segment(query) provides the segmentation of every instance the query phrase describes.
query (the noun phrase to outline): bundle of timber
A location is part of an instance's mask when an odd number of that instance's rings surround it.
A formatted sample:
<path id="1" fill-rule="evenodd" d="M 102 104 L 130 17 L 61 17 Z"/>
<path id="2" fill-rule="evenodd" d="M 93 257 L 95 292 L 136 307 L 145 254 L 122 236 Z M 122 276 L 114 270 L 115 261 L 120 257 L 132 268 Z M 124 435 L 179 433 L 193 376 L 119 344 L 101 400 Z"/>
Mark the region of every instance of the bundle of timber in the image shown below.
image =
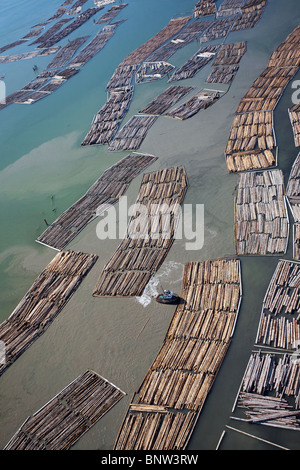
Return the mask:
<path id="1" fill-rule="evenodd" d="M 217 0 L 201 0 L 196 3 L 196 4 L 194 8 L 194 16 L 195 18 L 199 18 L 200 16 L 215 15 L 216 13 L 216 8 L 215 1 Z"/>
<path id="2" fill-rule="evenodd" d="M 107 23 L 108 23 L 117 16 L 120 11 L 128 5 L 127 3 L 125 3 L 121 4 L 112 6 L 109 10 L 96 21 L 96 24 Z"/>
<path id="3" fill-rule="evenodd" d="M 178 102 L 184 96 L 192 91 L 193 89 L 192 87 L 176 86 L 171 86 L 159 95 L 153 100 L 144 108 L 139 112 L 143 114 L 157 115 L 161 115 L 174 104 Z"/>
<path id="4" fill-rule="evenodd" d="M 45 48 L 46 47 L 51 47 L 73 32 L 78 28 L 88 21 L 91 17 L 95 15 L 101 8 L 100 8 L 94 7 L 96 8 L 91 8 L 80 14 L 78 16 L 75 20 L 66 26 L 65 28 L 53 35 L 42 44 L 41 47 Z"/>
<path id="5" fill-rule="evenodd" d="M 176 81 L 184 79 L 191 78 L 203 67 L 214 57 L 220 46 L 219 45 L 215 46 L 209 45 L 207 46 L 203 46 L 186 62 L 180 67 L 176 70 L 169 80 L 169 82 Z"/>
<path id="6" fill-rule="evenodd" d="M 276 140 L 274 130 L 274 119 L 272 111 L 261 111 L 259 112 L 252 112 L 241 114 L 236 114 L 232 125 L 225 152 L 227 167 L 230 172 L 238 172 L 248 170 L 269 168 L 275 164 L 275 158 L 274 153 L 276 146 Z"/>
<path id="7" fill-rule="evenodd" d="M 260 19 L 263 13 L 265 7 L 267 3 L 267 0 L 248 0 L 243 3 L 240 8 L 241 14 L 237 16 L 236 20 L 232 28 L 232 31 L 236 31 L 251 28 L 253 28 Z"/>
<path id="8" fill-rule="evenodd" d="M 300 147 L 300 104 L 296 104 L 290 108 L 289 109 L 289 115 L 293 131 L 295 145 L 296 147 Z"/>
<path id="9" fill-rule="evenodd" d="M 146 136 L 149 129 L 153 125 L 157 118 L 157 116 L 151 116 L 133 115 L 130 119 L 118 132 L 110 143 L 108 148 L 110 151 L 137 150 L 141 145 Z"/>
<path id="10" fill-rule="evenodd" d="M 199 262 L 185 263 L 181 296 L 184 302 L 178 305 L 161 348 L 136 394 L 136 402 L 130 404 L 115 445 L 115 449 L 147 449 L 172 450 L 185 448 L 228 349 L 239 309 L 241 297 L 241 283 L 240 262 L 236 259 L 221 259 Z M 151 421 L 143 421 L 146 412 L 154 420 L 158 419 L 158 412 L 162 417 L 167 417 L 171 410 L 178 419 L 184 414 L 192 418 L 185 428 L 186 437 L 179 446 L 173 439 L 173 427 L 165 430 L 166 443 L 161 441 L 159 435 L 160 429 L 151 433 Z M 152 434 L 152 440 L 145 441 L 143 436 Z M 232 291 L 232 286 L 237 289 L 236 296 Z M 133 426 L 137 427 L 134 433 Z M 210 292 L 205 288 L 210 287 Z"/>
<path id="11" fill-rule="evenodd" d="M 93 120 L 91 128 L 81 144 L 83 146 L 101 144 L 101 145 L 108 144 L 113 140 L 125 115 L 129 108 L 133 95 L 133 88 L 120 88 L 111 91 L 110 96 L 105 105 L 98 111 Z"/>
<path id="12" fill-rule="evenodd" d="M 299 263 L 285 260 L 280 260 L 277 266 L 269 286 L 264 300 L 263 307 L 264 311 L 267 311 L 275 315 L 279 315 L 282 311 L 286 314 L 291 314 L 299 311 L 300 305 L 299 292 L 300 294 L 300 267 Z"/>
<path id="13" fill-rule="evenodd" d="M 234 23 L 234 18 L 232 17 L 228 17 L 230 18 L 226 18 L 216 19 L 213 23 L 204 33 L 201 37 L 200 39 L 200 43 L 202 43 L 210 41 L 221 38 L 226 38 L 232 27 L 233 21 Z"/>
<path id="14" fill-rule="evenodd" d="M 300 402 L 300 366 L 299 361 L 294 359 L 293 355 L 287 354 L 280 356 L 276 356 L 273 354 L 257 352 L 258 353 L 252 353 L 245 372 L 241 387 L 241 392 L 252 394 L 265 395 L 275 395 L 275 397 L 293 397 L 295 401 L 295 408 L 299 410 Z"/>
<path id="15" fill-rule="evenodd" d="M 173 65 L 167 62 L 163 61 L 159 61 L 157 62 L 144 62 L 136 73 L 135 79 L 136 83 L 143 83 L 155 80 L 160 79 L 167 75 L 174 69 Z"/>
<path id="16" fill-rule="evenodd" d="M 79 67 L 84 65 L 96 55 L 105 46 L 108 41 L 114 34 L 118 25 L 111 25 L 105 27 L 97 33 L 93 40 L 88 44 L 87 44 L 83 50 L 79 52 L 69 65 L 69 66 L 74 67 Z"/>
<path id="17" fill-rule="evenodd" d="M 238 14 L 241 14 L 241 7 L 244 2 L 244 0 L 224 0 L 221 4 L 216 14 L 217 18 L 221 17 L 234 16 Z"/>
<path id="18" fill-rule="evenodd" d="M 200 21 L 195 21 L 191 23 L 186 25 L 179 34 L 162 46 L 154 51 L 147 59 L 149 61 L 160 61 L 169 59 L 175 52 L 189 44 L 195 40 L 198 40 L 199 38 L 206 29 L 213 24 L 213 20 L 202 20 Z"/>
<path id="19" fill-rule="evenodd" d="M 69 450 L 80 438 L 88 430 L 125 395 L 121 390 L 93 371 L 87 370 L 67 386 L 32 416 L 28 417 L 24 423 L 10 440 L 3 450 Z"/>
<path id="20" fill-rule="evenodd" d="M 112 257 L 103 270 L 94 290 L 93 296 L 140 296 L 151 277 L 160 267 L 172 246 L 180 214 L 180 206 L 183 201 L 187 188 L 187 177 L 183 167 L 175 167 L 144 174 L 135 206 L 135 213 L 130 220 L 125 237 Z"/>
<path id="21" fill-rule="evenodd" d="M 29 290 L 22 299 L 12 313 L 9 318 L 0 325 L 0 339 L 4 343 L 6 358 L 5 363 L 0 366 L 0 375 L 45 331 L 45 330 L 66 304 L 98 259 L 97 255 L 90 255 L 79 252 L 67 251 L 60 253 L 51 261 L 37 278 Z"/>
<path id="22" fill-rule="evenodd" d="M 178 106 L 166 113 L 166 116 L 183 120 L 190 118 L 201 110 L 206 109 L 214 103 L 220 98 L 222 92 L 210 90 L 206 89 L 201 90 L 201 91 L 181 105 Z"/>
<path id="23" fill-rule="evenodd" d="M 69 42 L 63 47 L 62 47 L 52 61 L 48 64 L 47 69 L 58 69 L 63 67 L 66 66 L 75 53 L 82 45 L 86 40 L 88 36 L 84 36 L 86 37 L 80 37 L 73 40 Z"/>
<path id="24" fill-rule="evenodd" d="M 32 42 L 31 45 L 39 44 L 38 48 L 43 48 L 47 47 L 43 44 L 45 43 L 65 24 L 72 20 L 71 19 L 72 18 L 67 19 L 63 19 L 59 21 L 52 26 L 47 31 Z"/>
<path id="25" fill-rule="evenodd" d="M 287 196 L 290 206 L 293 217 L 295 222 L 298 223 L 300 222 L 300 152 L 296 158 L 293 164 L 289 177 L 286 192 Z"/>
<path id="26" fill-rule="evenodd" d="M 213 65 L 214 66 L 234 65 L 239 63 L 245 53 L 247 49 L 246 42 L 242 40 L 242 42 L 231 43 L 222 45 L 214 60 Z"/>
<path id="27" fill-rule="evenodd" d="M 268 170 L 261 172 L 246 172 L 239 175 L 238 184 L 237 195 L 235 199 L 235 227 L 236 253 L 239 255 L 261 255 L 285 253 L 287 249 L 289 228 L 288 216 L 284 191 L 284 182 L 283 175 L 281 170 Z"/>
<path id="28" fill-rule="evenodd" d="M 60 216 L 38 237 L 36 241 L 58 250 L 62 249 L 91 221 L 105 211 L 108 206 L 116 203 L 120 197 L 124 194 L 132 180 L 148 166 L 158 159 L 150 155 L 137 155 L 129 155 L 105 171 L 101 177 L 93 184 L 83 196 Z"/>
<path id="29" fill-rule="evenodd" d="M 256 343 L 271 346 L 271 344 L 274 348 L 291 349 L 295 349 L 300 341 L 300 329 L 299 318 L 295 319 L 289 320 L 285 317 L 275 318 L 269 314 L 263 313 L 262 315 Z"/>

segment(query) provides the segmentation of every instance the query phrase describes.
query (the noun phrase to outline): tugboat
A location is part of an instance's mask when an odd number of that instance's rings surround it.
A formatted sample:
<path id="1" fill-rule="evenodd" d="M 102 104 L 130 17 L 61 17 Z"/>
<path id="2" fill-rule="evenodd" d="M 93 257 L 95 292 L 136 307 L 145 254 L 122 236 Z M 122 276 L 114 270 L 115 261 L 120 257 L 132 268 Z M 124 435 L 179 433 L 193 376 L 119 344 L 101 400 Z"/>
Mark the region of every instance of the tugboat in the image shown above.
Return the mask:
<path id="1" fill-rule="evenodd" d="M 175 305 L 173 304 L 178 304 L 180 300 L 180 297 L 169 290 L 165 290 L 164 289 L 163 294 L 161 294 L 156 297 L 156 301 L 159 303 L 166 304 L 170 304 Z"/>

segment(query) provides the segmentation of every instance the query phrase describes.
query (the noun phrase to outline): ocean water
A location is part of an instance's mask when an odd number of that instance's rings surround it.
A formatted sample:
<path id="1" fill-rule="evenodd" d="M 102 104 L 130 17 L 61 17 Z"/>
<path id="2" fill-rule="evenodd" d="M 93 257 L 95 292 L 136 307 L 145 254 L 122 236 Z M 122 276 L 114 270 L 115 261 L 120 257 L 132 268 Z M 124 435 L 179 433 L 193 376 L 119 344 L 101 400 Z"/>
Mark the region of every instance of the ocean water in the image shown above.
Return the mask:
<path id="1" fill-rule="evenodd" d="M 118 246 L 119 240 L 98 240 L 95 220 L 70 244 L 68 248 L 98 254 L 100 259 L 67 305 L 47 330 L 0 378 L 0 447 L 4 446 L 24 421 L 72 380 L 88 368 L 93 369 L 125 391 L 127 395 L 86 434 L 79 440 L 74 449 L 112 449 L 116 436 L 132 395 L 138 388 L 161 345 L 174 310 L 154 302 L 155 295 L 164 285 L 180 292 L 184 262 L 234 255 L 233 222 L 233 198 L 238 176 L 228 174 L 223 154 L 235 111 L 240 99 L 266 65 L 270 55 L 300 21 L 298 0 L 269 0 L 262 18 L 253 29 L 229 34 L 227 42 L 247 40 L 247 52 L 241 61 L 238 73 L 227 93 L 213 106 L 184 122 L 162 117 L 156 121 L 139 150 L 160 157 L 150 170 L 176 165 L 184 165 L 190 181 L 185 203 L 204 204 L 205 228 L 204 247 L 200 250 L 185 250 L 185 240 L 176 240 L 160 270 L 139 299 L 95 299 L 91 294 L 102 268 Z M 105 147 L 80 148 L 80 144 L 89 129 L 93 116 L 106 101 L 105 87 L 115 68 L 127 54 L 158 32 L 174 17 L 191 14 L 195 0 L 128 0 L 128 5 L 116 19 L 126 18 L 102 51 L 82 68 L 79 74 L 49 97 L 33 105 L 13 105 L 0 112 L 0 218 L 0 321 L 5 320 L 48 262 L 55 256 L 56 252 L 36 243 L 35 239 L 45 228 L 44 218 L 50 223 L 85 192 L 105 170 L 129 152 L 110 153 Z M 299 449 L 298 433 L 234 422 L 230 418 L 233 404 L 254 343 L 264 294 L 279 257 L 250 257 L 241 259 L 243 280 L 243 299 L 233 341 L 203 410 L 190 442 L 189 449 L 206 450 L 215 449 L 226 424 L 292 449 Z M 49 18 L 61 4 L 61 0 L 46 2 L 39 0 L 1 0 L 0 45 L 8 44 L 27 34 L 31 26 Z M 287 110 L 291 103 L 292 88 L 289 84 L 275 112 L 275 127 L 279 150 L 278 164 L 287 178 L 296 154 Z M 0 65 L 0 75 L 4 75 L 9 94 L 34 79 L 33 64 L 42 70 L 53 57 L 49 56 Z M 124 122 L 169 85 L 164 80 L 135 86 L 134 100 Z M 227 429 L 222 445 L 223 449 L 269 449 L 270 446 Z M 195 42 L 175 54 L 169 61 L 179 66 L 198 49 L 199 45 Z M 211 66 L 207 65 L 191 80 L 179 82 L 199 89 L 203 88 Z M 132 182 L 127 193 L 129 203 L 134 203 L 141 180 L 141 175 Z M 71 36 L 94 34 L 95 26 L 91 20 Z M 7 55 L 27 51 L 26 43 L 3 53 Z M 291 245 L 285 259 L 291 259 Z"/>

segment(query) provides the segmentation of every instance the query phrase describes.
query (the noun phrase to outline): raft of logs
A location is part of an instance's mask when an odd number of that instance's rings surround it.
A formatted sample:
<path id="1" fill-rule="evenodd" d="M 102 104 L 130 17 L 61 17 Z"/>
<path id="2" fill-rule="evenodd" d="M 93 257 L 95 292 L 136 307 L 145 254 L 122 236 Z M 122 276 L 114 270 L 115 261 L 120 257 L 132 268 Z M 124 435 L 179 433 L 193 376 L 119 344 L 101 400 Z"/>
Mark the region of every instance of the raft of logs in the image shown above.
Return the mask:
<path id="1" fill-rule="evenodd" d="M 126 395 L 117 387 L 93 371 L 87 370 L 73 381 L 41 408 L 31 416 L 29 416 L 3 449 L 5 450 L 68 450 L 90 429 L 114 406 Z"/>
<path id="2" fill-rule="evenodd" d="M 260 172 L 247 172 L 239 174 L 237 193 L 235 200 L 235 229 L 236 251 L 237 255 L 261 255 L 285 253 L 287 249 L 289 230 L 289 223 L 286 202 L 286 198 L 284 194 L 284 178 L 281 170 L 268 170 Z"/>
<path id="3" fill-rule="evenodd" d="M 180 450 L 186 448 L 195 425 L 214 382 L 230 344 L 238 314 L 241 298 L 240 262 L 236 259 L 220 259 L 185 263 L 181 296 L 183 301 L 176 309 L 162 346 L 151 366 L 128 409 L 115 443 L 115 450 Z"/>
<path id="4" fill-rule="evenodd" d="M 166 113 L 166 116 L 182 120 L 185 120 L 193 116 L 201 110 L 206 109 L 218 100 L 224 92 L 204 89 L 198 93 L 194 96 L 189 99 L 181 105 L 174 108 Z"/>
<path id="5" fill-rule="evenodd" d="M 88 8 L 84 13 L 79 14 L 77 18 L 55 34 L 50 37 L 50 38 L 43 42 L 43 47 L 51 47 L 59 42 L 67 36 L 72 33 L 81 26 L 85 23 L 101 9 L 103 8 L 96 7 L 94 8 Z"/>
<path id="6" fill-rule="evenodd" d="M 171 64 L 165 61 L 149 62 L 145 61 L 137 71 L 135 77 L 135 81 L 137 84 L 151 81 L 163 78 L 167 75 L 168 76 L 175 67 Z"/>
<path id="7" fill-rule="evenodd" d="M 296 147 L 300 147 L 300 104 L 296 104 L 290 108 L 289 109 L 289 114 L 290 120 L 292 127 L 295 145 Z"/>
<path id="8" fill-rule="evenodd" d="M 142 114 L 147 114 L 159 116 L 164 114 L 172 105 L 176 103 L 182 98 L 193 90 L 193 87 L 175 86 L 175 85 L 169 87 L 163 92 L 155 98 L 144 108 L 139 112 Z"/>
<path id="9" fill-rule="evenodd" d="M 157 157 L 149 155 L 129 155 L 105 171 L 80 199 L 76 202 L 64 212 L 38 237 L 36 241 L 57 250 L 61 250 L 83 230 L 88 224 L 106 210 L 108 206 L 112 205 L 117 203 L 119 198 L 124 194 L 132 180 L 146 168 L 157 160 Z"/>
<path id="10" fill-rule="evenodd" d="M 295 345 L 300 344 L 300 329 L 299 316 L 290 320 L 287 318 L 282 316 L 279 318 L 275 318 L 269 314 L 263 313 L 261 318 L 260 325 L 256 341 L 257 344 L 261 344 L 265 346 L 271 346 L 276 349 L 290 349 L 295 348 Z"/>
<path id="11" fill-rule="evenodd" d="M 247 0 L 241 5 L 240 11 L 241 15 L 239 13 L 234 24 L 231 31 L 237 31 L 245 29 L 253 28 L 262 16 L 265 7 L 267 3 L 267 0 Z"/>
<path id="12" fill-rule="evenodd" d="M 54 259 L 50 262 L 37 278 L 7 320 L 0 325 L 0 340 L 5 344 L 5 363 L 0 365 L 0 375 L 12 364 L 16 361 L 19 356 L 43 333 L 67 303 L 72 295 L 78 288 L 88 273 L 97 261 L 98 257 L 94 255 L 71 251 L 62 251 L 56 255 Z"/>
<path id="13" fill-rule="evenodd" d="M 133 115 L 129 120 L 117 133 L 109 144 L 108 149 L 110 151 L 114 151 L 135 150 L 139 149 L 146 136 L 149 129 L 153 125 L 157 118 L 157 116 L 139 115 Z"/>
<path id="14" fill-rule="evenodd" d="M 210 61 L 215 57 L 215 55 L 219 49 L 219 45 L 215 46 L 210 45 L 206 46 L 202 46 L 191 58 L 175 71 L 169 80 L 169 82 L 176 81 L 184 79 L 192 78 L 196 73 Z"/>
<path id="15" fill-rule="evenodd" d="M 287 185 L 286 192 L 288 200 L 290 206 L 294 221 L 299 224 L 300 220 L 300 152 L 296 158 L 292 166 Z"/>
<path id="16" fill-rule="evenodd" d="M 236 114 L 231 128 L 225 152 L 227 166 L 229 172 L 239 172 L 247 170 L 260 169 L 265 169 L 276 165 L 277 148 L 274 127 L 274 120 L 273 111 L 256 111 L 239 114 Z"/>
<path id="17" fill-rule="evenodd" d="M 59 69 L 65 67 L 79 48 L 83 45 L 86 40 L 87 40 L 88 36 L 83 36 L 85 37 L 79 37 L 69 42 L 63 47 L 60 50 L 56 55 L 52 61 L 48 64 L 47 69 L 47 70 L 52 69 Z"/>
<path id="18" fill-rule="evenodd" d="M 300 224 L 296 223 L 295 222 L 293 229 L 293 258 L 296 260 L 300 261 Z"/>
<path id="19" fill-rule="evenodd" d="M 211 20 L 204 20 L 200 21 L 194 21 L 186 25 L 176 36 L 171 39 L 165 44 L 153 51 L 147 59 L 149 61 L 157 61 L 168 60 L 172 55 L 183 47 L 189 44 L 195 40 L 198 40 L 203 33 L 208 27 L 212 25 L 213 21 Z"/>
<path id="20" fill-rule="evenodd" d="M 130 86 L 129 88 L 118 88 L 111 91 L 109 98 L 102 108 L 97 113 L 94 118 L 90 129 L 88 133 L 81 144 L 83 146 L 91 145 L 108 144 L 112 141 L 118 131 L 122 121 L 129 108 L 133 95 L 133 90 Z"/>
<path id="21" fill-rule="evenodd" d="M 225 158 L 229 172 L 238 172 L 266 168 L 274 165 L 275 159 L 273 152 L 275 145 L 275 137 L 273 127 L 273 112 L 286 87 L 298 70 L 300 63 L 299 45 L 300 27 L 296 27 L 291 34 L 289 34 L 284 42 L 280 44 L 270 57 L 267 67 L 258 77 L 240 102 L 236 111 L 233 126 L 231 130 L 225 153 Z M 250 127 L 246 123 L 248 122 Z"/>
<path id="22" fill-rule="evenodd" d="M 207 28 L 203 34 L 200 39 L 200 43 L 204 43 L 210 41 L 222 38 L 226 39 L 226 38 L 232 27 L 234 20 L 233 16 L 232 17 L 226 18 L 216 19 L 212 24 L 212 25 Z"/>
<path id="23" fill-rule="evenodd" d="M 148 282 L 161 266 L 173 243 L 180 215 L 180 210 L 188 185 L 186 173 L 184 167 L 175 167 L 144 174 L 135 206 L 135 212 L 130 219 L 125 236 L 114 254 L 104 268 L 93 291 L 93 296 L 140 296 Z"/>
<path id="24" fill-rule="evenodd" d="M 194 8 L 194 18 L 198 18 L 202 16 L 215 15 L 216 13 L 216 8 L 215 1 L 217 0 L 201 0 L 196 3 L 196 4 Z"/>

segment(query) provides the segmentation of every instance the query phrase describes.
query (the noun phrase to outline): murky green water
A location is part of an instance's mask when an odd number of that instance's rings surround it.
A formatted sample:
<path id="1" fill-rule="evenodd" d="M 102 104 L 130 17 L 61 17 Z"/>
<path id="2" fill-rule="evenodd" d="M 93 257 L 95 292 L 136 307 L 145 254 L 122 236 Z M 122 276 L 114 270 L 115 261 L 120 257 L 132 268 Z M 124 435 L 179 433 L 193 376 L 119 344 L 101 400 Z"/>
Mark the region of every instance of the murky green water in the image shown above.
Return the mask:
<path id="1" fill-rule="evenodd" d="M 80 143 L 88 130 L 93 116 L 106 100 L 105 86 L 113 72 L 124 56 L 157 32 L 173 17 L 190 14 L 195 2 L 188 0 L 129 0 L 129 4 L 117 19 L 127 18 L 107 45 L 78 75 L 48 98 L 31 106 L 13 105 L 0 112 L 0 163 L 0 304 L 0 321 L 6 319 L 40 272 L 56 253 L 34 241 L 44 228 L 44 217 L 49 223 L 80 197 L 103 171 L 128 153 L 109 153 L 106 147 L 81 148 Z M 174 309 L 164 307 L 152 301 L 144 306 L 135 299 L 95 299 L 91 294 L 102 268 L 117 247 L 119 240 L 97 240 L 95 220 L 70 244 L 68 248 L 99 254 L 98 262 L 68 304 L 44 334 L 0 377 L 0 447 L 4 446 L 24 420 L 87 368 L 93 369 L 125 391 L 127 395 L 77 443 L 74 449 L 112 449 L 115 438 L 132 395 L 138 388 L 161 345 Z M 240 65 L 240 69 L 227 94 L 212 107 L 184 122 L 160 117 L 152 127 L 140 150 L 157 155 L 159 159 L 150 170 L 178 164 L 185 166 L 190 181 L 185 203 L 205 204 L 205 245 L 200 251 L 185 251 L 185 240 L 176 240 L 157 277 L 159 283 L 180 290 L 184 262 L 234 255 L 233 224 L 233 196 L 238 177 L 227 173 L 223 152 L 238 102 L 264 68 L 273 50 L 299 22 L 298 0 L 270 0 L 263 16 L 254 29 L 231 34 L 226 41 L 246 40 L 248 49 Z M 254 343 L 264 294 L 278 260 L 277 256 L 242 258 L 243 300 L 232 344 L 207 401 L 189 445 L 189 449 L 215 449 L 222 432 L 227 424 L 292 449 L 299 449 L 298 433 L 238 424 L 230 419 L 233 404 Z M 0 0 L 0 7 L 6 6 L 0 21 L 0 44 L 5 44 L 25 35 L 33 25 L 51 16 L 61 4 L 60 0 L 49 3 L 35 0 L 5 2 Z M 287 110 L 291 103 L 291 89 L 289 85 L 274 115 L 279 148 L 279 167 L 283 169 L 287 177 L 297 152 L 294 146 Z M 12 64 L 0 65 L 0 74 L 4 73 L 9 93 L 30 81 L 34 75 L 32 68 L 37 59 Z M 136 85 L 134 99 L 126 120 L 167 86 L 166 79 L 158 82 Z M 268 445 L 228 430 L 221 446 L 227 449 L 270 449 Z M 210 70 L 210 64 L 192 79 L 181 83 L 202 89 Z M 181 64 L 196 51 L 199 45 L 194 43 L 171 58 L 172 64 Z M 141 175 L 131 185 L 128 192 L 129 203 L 134 203 L 141 180 Z M 93 22 L 82 27 L 82 34 L 93 31 Z M 6 53 L 25 52 L 20 47 Z M 38 65 L 42 69 L 47 62 L 43 59 Z M 285 258 L 291 259 L 291 247 Z"/>

